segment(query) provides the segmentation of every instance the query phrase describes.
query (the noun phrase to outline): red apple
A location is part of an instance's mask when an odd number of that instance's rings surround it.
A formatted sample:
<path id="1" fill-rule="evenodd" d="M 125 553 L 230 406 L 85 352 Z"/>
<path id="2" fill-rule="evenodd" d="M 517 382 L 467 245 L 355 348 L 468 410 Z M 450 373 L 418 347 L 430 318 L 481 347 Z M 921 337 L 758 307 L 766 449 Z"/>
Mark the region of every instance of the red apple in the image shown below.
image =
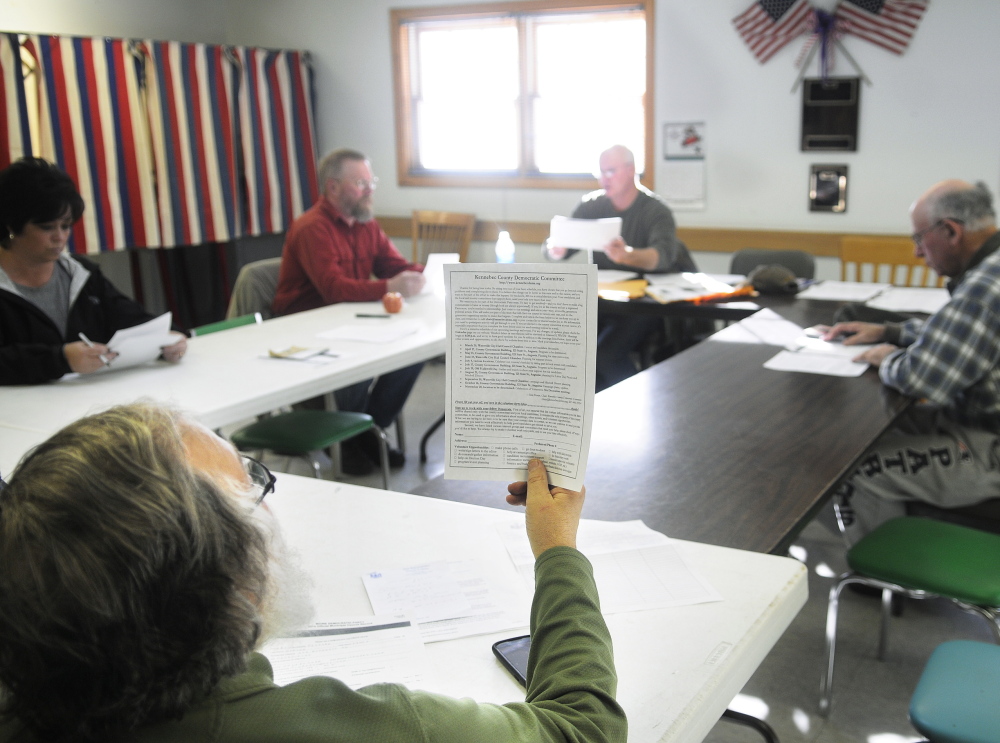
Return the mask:
<path id="1" fill-rule="evenodd" d="M 401 294 L 397 292 L 387 292 L 382 298 L 382 303 L 386 312 L 392 314 L 400 312 L 403 306 L 403 298 Z"/>

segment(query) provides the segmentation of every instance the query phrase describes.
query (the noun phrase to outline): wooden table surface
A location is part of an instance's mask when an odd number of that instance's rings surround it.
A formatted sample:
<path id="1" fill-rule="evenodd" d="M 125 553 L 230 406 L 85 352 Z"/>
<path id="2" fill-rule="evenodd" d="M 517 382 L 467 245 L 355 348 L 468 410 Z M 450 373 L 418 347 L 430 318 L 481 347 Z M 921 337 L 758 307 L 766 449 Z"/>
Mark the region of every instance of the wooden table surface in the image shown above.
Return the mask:
<path id="1" fill-rule="evenodd" d="M 906 407 L 909 399 L 884 387 L 872 368 L 857 379 L 771 371 L 761 365 L 779 350 L 773 346 L 729 343 L 707 340 L 597 395 L 583 516 L 594 519 L 617 520 L 639 519 L 671 537 L 755 551 L 782 553 L 825 502 L 838 482 L 851 471 L 864 452 Z M 417 494 L 503 508 L 504 484 L 436 479 L 414 490 Z M 785 317 L 804 326 L 831 321 L 836 303 L 770 298 L 765 302 Z"/>

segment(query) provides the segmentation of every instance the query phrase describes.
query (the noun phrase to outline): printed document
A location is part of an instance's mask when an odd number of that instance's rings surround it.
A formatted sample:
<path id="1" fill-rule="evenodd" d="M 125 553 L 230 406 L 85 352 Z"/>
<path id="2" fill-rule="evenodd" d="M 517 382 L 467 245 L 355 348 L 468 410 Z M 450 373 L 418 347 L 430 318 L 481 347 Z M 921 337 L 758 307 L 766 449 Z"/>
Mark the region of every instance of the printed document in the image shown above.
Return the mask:
<path id="1" fill-rule="evenodd" d="M 407 619 L 397 616 L 367 616 L 314 623 L 293 637 L 277 638 L 268 642 L 261 650 L 271 663 L 276 685 L 284 685 L 312 676 L 332 676 L 353 689 L 376 683 L 400 683 L 412 686 L 425 683 L 424 669 L 428 666 L 425 647 L 416 627 Z"/>
<path id="2" fill-rule="evenodd" d="M 447 358 L 445 478 L 458 479 L 511 481 L 526 479 L 528 460 L 536 456 L 546 464 L 551 484 L 579 491 L 584 481 L 591 435 L 595 379 L 597 270 L 592 264 L 456 264 L 444 266 L 447 289 L 446 315 L 448 343 Z"/>
<path id="3" fill-rule="evenodd" d="M 548 239 L 548 246 L 603 251 L 606 245 L 615 238 L 620 237 L 622 221 L 620 217 L 596 219 L 577 219 L 560 216 L 554 216 L 550 223 L 550 235 Z"/>
<path id="4" fill-rule="evenodd" d="M 170 334 L 171 312 L 167 312 L 162 315 L 139 325 L 117 331 L 106 345 L 119 356 L 111 360 L 109 367 L 102 367 L 102 369 L 113 370 L 133 366 L 155 360 L 160 356 L 162 348 L 177 342 L 179 338 Z"/>

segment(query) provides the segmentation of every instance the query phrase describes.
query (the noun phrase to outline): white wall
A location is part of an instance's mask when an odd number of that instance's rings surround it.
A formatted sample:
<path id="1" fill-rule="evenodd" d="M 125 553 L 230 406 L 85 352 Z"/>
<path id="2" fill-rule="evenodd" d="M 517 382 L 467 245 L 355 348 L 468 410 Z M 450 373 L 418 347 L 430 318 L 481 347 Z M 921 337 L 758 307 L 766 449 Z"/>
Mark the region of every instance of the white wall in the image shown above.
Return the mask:
<path id="1" fill-rule="evenodd" d="M 934 182 L 949 176 L 983 180 L 996 191 L 1000 177 L 1000 143 L 996 123 L 1000 109 L 1000 70 L 991 53 L 1000 36 L 1000 4 L 992 0 L 942 0 L 932 3 L 907 52 L 899 57 L 854 37 L 843 42 L 874 83 L 862 93 L 858 153 L 801 153 L 798 148 L 800 95 L 790 93 L 801 42 L 791 44 L 764 65 L 757 64 L 731 26 L 731 19 L 749 6 L 751 0 L 657 0 L 656 94 L 657 156 L 662 157 L 661 128 L 666 121 L 704 120 L 707 124 L 708 208 L 678 213 L 679 223 L 692 226 L 907 233 L 906 208 L 915 196 Z M 382 180 L 375 202 L 379 214 L 404 215 L 414 208 L 444 208 L 475 212 L 482 219 L 544 221 L 573 207 L 579 191 L 401 188 L 396 185 L 389 7 L 439 5 L 449 0 L 0 0 L 0 25 L 5 30 L 134 36 L 310 49 L 317 74 L 319 148 L 324 151 L 343 145 L 366 150 Z M 805 194 L 810 163 L 843 162 L 850 166 L 848 210 L 844 215 L 808 212 Z M 835 74 L 854 74 L 846 60 L 838 57 Z M 815 5 L 829 8 L 834 0 L 813 0 Z M 661 160 L 656 182 L 664 183 Z"/>
<path id="2" fill-rule="evenodd" d="M 661 125 L 668 121 L 704 120 L 707 124 L 708 208 L 677 214 L 684 225 L 828 231 L 909 232 L 905 211 L 915 196 L 937 180 L 951 176 L 983 180 L 996 191 L 1000 174 L 1000 143 L 996 123 L 1000 109 L 1000 70 L 991 53 L 1000 37 L 1000 4 L 992 0 L 940 0 L 931 4 L 907 52 L 900 57 L 854 37 L 843 42 L 874 83 L 861 93 L 858 153 L 801 153 L 798 143 L 802 98 L 789 92 L 798 71 L 793 65 L 802 43 L 792 43 L 763 66 L 756 62 L 731 26 L 731 19 L 751 5 L 749 0 L 657 0 L 656 95 L 657 155 L 662 158 Z M 301 46 L 311 50 L 316 60 L 320 147 L 354 146 L 367 151 L 382 178 L 376 204 L 380 213 L 401 215 L 413 208 L 443 207 L 476 212 L 482 219 L 545 220 L 572 207 L 580 193 L 530 190 L 398 188 L 394 183 L 395 159 L 389 7 L 440 5 L 443 0 L 229 0 L 231 40 L 271 46 Z M 810 163 L 847 163 L 851 169 L 847 214 L 809 213 L 805 194 Z M 838 58 L 835 74 L 854 74 L 843 57 Z M 830 8 L 833 0 L 812 0 L 816 6 Z M 657 169 L 657 181 L 663 183 L 663 165 Z"/>
<path id="3" fill-rule="evenodd" d="M 0 0 L 0 30 L 20 32 L 145 38 L 210 43 L 221 43 L 225 41 L 224 15 L 222 0 Z"/>

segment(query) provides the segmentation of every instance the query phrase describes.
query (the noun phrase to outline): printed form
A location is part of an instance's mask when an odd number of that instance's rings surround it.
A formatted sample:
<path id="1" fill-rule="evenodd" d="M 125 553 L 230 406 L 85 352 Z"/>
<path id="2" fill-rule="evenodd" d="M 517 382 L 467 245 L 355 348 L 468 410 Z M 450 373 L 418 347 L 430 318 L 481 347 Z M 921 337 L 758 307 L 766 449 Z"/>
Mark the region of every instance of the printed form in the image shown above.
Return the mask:
<path id="1" fill-rule="evenodd" d="M 551 484 L 579 491 L 584 482 L 591 434 L 595 379 L 597 304 L 597 270 L 593 264 L 454 264 L 444 266 L 447 291 L 447 395 L 445 477 L 451 479 L 515 481 L 526 479 L 529 458 L 538 457 L 546 464 Z"/>

